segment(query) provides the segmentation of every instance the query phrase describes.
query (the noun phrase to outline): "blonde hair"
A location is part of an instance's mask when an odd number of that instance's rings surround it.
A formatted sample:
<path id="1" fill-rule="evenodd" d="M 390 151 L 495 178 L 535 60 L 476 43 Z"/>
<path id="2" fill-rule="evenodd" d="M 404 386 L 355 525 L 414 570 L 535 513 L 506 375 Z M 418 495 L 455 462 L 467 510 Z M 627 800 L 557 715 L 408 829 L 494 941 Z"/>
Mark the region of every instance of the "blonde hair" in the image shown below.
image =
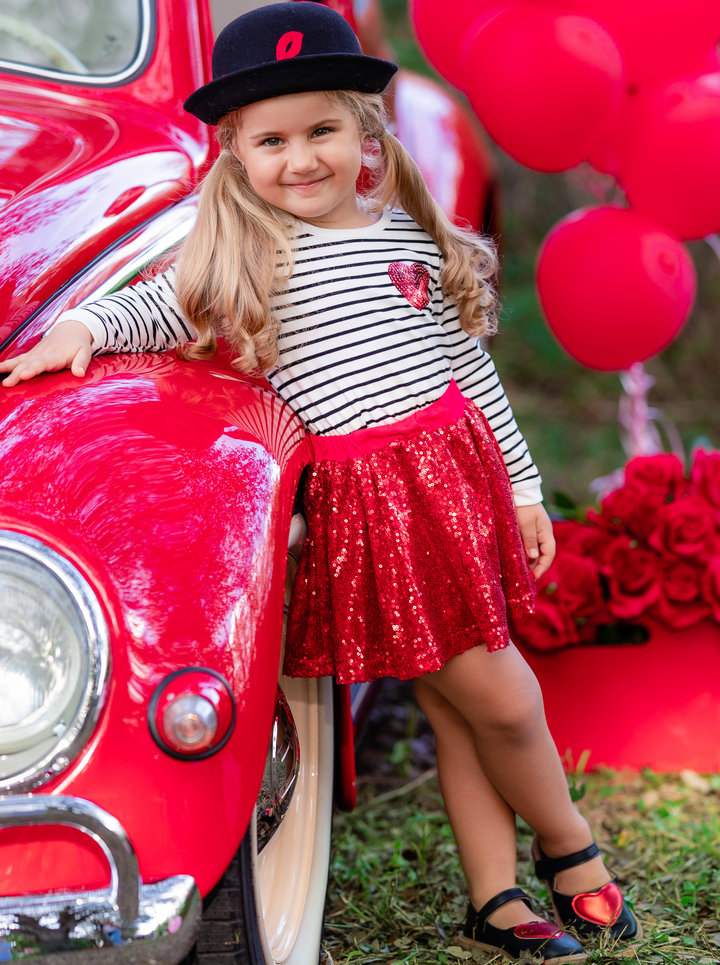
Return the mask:
<path id="1" fill-rule="evenodd" d="M 197 220 L 182 248 L 177 265 L 176 293 L 182 310 L 199 332 L 196 343 L 184 349 L 187 358 L 209 357 L 216 351 L 218 334 L 226 337 L 237 356 L 232 363 L 240 372 L 267 371 L 277 363 L 279 322 L 270 310 L 270 298 L 282 293 L 294 267 L 289 243 L 295 218 L 264 201 L 253 189 L 246 172 L 233 150 L 242 115 L 242 108 L 221 118 L 216 133 L 222 150 L 201 186 Z M 387 131 L 383 97 L 350 91 L 326 92 L 332 103 L 353 113 L 362 138 L 377 140 L 380 151 L 364 160 L 373 173 L 372 184 L 363 197 L 370 211 L 380 212 L 389 205 L 402 208 L 438 245 L 444 262 L 440 277 L 442 291 L 458 305 L 461 328 L 476 338 L 496 331 L 496 296 L 494 284 L 498 265 L 493 241 L 454 226 L 432 197 L 418 167 L 397 139 Z"/>

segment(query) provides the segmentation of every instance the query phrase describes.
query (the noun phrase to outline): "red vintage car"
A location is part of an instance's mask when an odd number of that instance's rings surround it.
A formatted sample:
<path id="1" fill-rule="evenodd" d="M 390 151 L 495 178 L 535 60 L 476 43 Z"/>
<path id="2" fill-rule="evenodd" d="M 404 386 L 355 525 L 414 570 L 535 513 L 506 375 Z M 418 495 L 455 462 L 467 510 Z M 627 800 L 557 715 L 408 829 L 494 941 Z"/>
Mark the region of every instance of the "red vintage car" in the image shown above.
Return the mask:
<path id="1" fill-rule="evenodd" d="M 319 956 L 334 800 L 349 808 L 354 798 L 353 711 L 361 707 L 367 684 L 350 692 L 326 680 L 280 678 L 283 614 L 304 532 L 296 494 L 307 455 L 304 426 L 264 380 L 237 376 L 223 350 L 210 362 L 183 362 L 172 353 L 100 357 L 81 381 L 66 373 L 51 373 L 0 395 L 0 962 L 42 960 L 47 965 L 92 962 L 316 965 Z M 195 218 L 195 189 L 214 157 L 213 133 L 181 108 L 185 96 L 208 79 L 213 28 L 208 0 L 5 0 L 0 15 L 0 359 L 27 350 L 63 311 L 132 283 L 181 243 Z M 479 227 L 492 193 L 492 168 L 472 122 L 440 86 L 404 71 L 394 87 L 396 125 L 448 211 Z M 383 46 L 375 4 L 336 1 L 370 50 Z"/>

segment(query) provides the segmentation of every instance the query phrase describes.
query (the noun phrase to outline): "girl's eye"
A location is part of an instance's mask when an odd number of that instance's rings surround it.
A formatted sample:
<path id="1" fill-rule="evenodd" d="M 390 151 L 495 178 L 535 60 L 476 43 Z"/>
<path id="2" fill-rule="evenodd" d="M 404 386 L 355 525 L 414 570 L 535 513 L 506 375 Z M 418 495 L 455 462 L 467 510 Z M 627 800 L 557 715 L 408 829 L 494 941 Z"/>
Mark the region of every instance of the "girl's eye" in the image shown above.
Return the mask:
<path id="1" fill-rule="evenodd" d="M 313 133 L 313 137 L 318 137 L 332 132 L 332 129 L 328 127 L 322 127 L 317 129 Z"/>
<path id="2" fill-rule="evenodd" d="M 265 145 L 272 147 L 278 146 L 281 142 L 281 139 L 277 137 L 270 137 L 265 139 L 262 143 Z"/>

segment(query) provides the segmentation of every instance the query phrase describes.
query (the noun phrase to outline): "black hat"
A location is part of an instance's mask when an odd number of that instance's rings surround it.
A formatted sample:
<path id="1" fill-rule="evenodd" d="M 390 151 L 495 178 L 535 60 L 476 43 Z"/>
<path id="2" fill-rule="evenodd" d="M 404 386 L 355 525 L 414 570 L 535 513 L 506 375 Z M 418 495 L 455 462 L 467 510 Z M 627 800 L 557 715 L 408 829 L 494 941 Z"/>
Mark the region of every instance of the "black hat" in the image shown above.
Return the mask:
<path id="1" fill-rule="evenodd" d="M 208 124 L 216 124 L 223 115 L 245 105 L 284 94 L 315 91 L 342 90 L 376 93 L 383 91 L 398 68 L 394 63 L 362 54 L 358 39 L 347 21 L 339 14 L 320 3 L 295 0 L 261 7 L 234 20 L 221 31 L 214 45 L 212 57 L 213 80 L 194 92 L 185 102 L 184 109 Z"/>

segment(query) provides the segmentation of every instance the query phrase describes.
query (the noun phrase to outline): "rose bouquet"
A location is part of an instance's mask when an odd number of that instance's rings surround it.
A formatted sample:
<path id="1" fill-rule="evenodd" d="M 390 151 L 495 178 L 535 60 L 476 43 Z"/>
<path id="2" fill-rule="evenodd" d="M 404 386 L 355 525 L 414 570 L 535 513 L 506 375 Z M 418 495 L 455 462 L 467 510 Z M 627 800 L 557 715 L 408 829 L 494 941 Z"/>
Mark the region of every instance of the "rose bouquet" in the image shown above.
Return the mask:
<path id="1" fill-rule="evenodd" d="M 623 485 L 604 496 L 599 511 L 589 511 L 585 522 L 563 521 L 553 524 L 559 550 L 551 567 L 539 580 L 536 614 L 515 623 L 515 634 L 535 648 L 546 650 L 617 638 L 617 628 L 640 623 L 652 616 L 673 629 L 685 629 L 708 617 L 720 623 L 720 453 L 697 450 L 688 479 L 678 456 L 666 454 L 636 457 L 626 464 Z"/>

